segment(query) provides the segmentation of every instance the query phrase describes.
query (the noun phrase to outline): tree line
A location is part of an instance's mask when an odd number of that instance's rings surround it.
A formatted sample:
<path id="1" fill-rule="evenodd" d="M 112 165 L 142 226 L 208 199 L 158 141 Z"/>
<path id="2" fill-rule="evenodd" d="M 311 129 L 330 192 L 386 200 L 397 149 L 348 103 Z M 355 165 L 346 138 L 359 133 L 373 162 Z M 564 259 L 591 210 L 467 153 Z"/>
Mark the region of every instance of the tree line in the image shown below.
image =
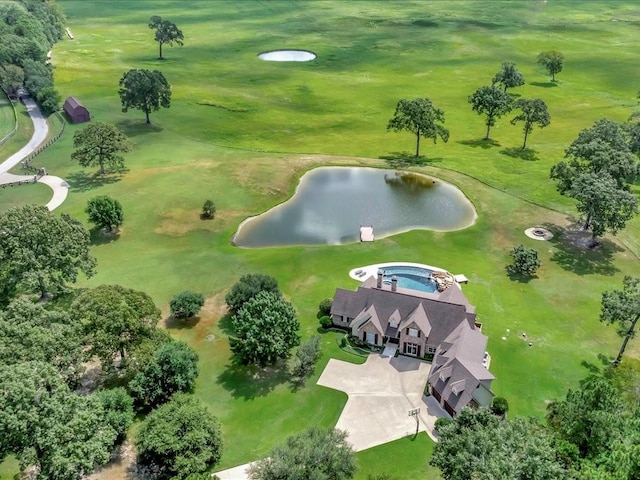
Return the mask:
<path id="1" fill-rule="evenodd" d="M 54 1 L 26 0 L 14 0 L 0 4 L 0 84 L 7 94 L 14 95 L 20 87 L 25 86 L 30 93 L 38 102 L 46 113 L 51 113 L 59 108 L 60 96 L 53 84 L 53 70 L 48 61 L 48 53 L 54 44 L 61 39 L 64 32 L 65 17 L 61 9 Z"/>

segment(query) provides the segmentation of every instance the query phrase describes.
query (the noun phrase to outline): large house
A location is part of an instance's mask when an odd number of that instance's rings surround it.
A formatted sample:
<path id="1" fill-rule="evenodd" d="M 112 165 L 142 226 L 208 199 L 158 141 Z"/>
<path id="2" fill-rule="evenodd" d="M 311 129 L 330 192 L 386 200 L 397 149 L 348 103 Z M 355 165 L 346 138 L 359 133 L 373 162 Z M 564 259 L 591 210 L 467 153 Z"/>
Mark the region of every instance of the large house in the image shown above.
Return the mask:
<path id="1" fill-rule="evenodd" d="M 400 353 L 417 357 L 434 356 L 428 378 L 429 391 L 450 415 L 455 415 L 465 406 L 475 407 L 490 406 L 493 395 L 490 388 L 494 376 L 486 368 L 486 353 L 487 337 L 481 333 L 481 325 L 476 322 L 475 309 L 468 301 L 457 283 L 453 282 L 440 292 L 430 293 L 398 287 L 396 277 L 387 285 L 380 271 L 376 277 L 371 276 L 355 290 L 336 289 L 331 310 L 331 317 L 334 325 L 349 329 L 353 335 L 372 345 L 398 348 Z"/>

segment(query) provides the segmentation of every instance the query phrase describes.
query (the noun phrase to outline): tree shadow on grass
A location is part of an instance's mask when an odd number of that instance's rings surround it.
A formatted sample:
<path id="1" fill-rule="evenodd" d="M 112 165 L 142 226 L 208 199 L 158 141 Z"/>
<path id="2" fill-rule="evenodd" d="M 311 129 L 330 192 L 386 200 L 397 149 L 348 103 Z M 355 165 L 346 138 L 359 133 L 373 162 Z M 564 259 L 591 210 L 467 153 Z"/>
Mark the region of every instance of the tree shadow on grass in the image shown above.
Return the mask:
<path id="1" fill-rule="evenodd" d="M 194 327 L 198 324 L 200 320 L 200 316 L 194 316 L 190 318 L 182 319 L 177 319 L 171 315 L 165 318 L 164 323 L 167 329 L 180 330 L 190 329 Z"/>
<path id="2" fill-rule="evenodd" d="M 117 173 L 102 175 L 98 173 L 88 174 L 82 171 L 69 174 L 66 178 L 71 190 L 82 192 L 88 191 L 100 187 L 118 182 L 122 177 L 124 170 Z"/>
<path id="3" fill-rule="evenodd" d="M 90 231 L 90 243 L 95 246 L 98 245 L 103 245 L 111 243 L 119 239 L 120 235 L 119 231 L 106 232 L 102 229 L 98 227 L 93 227 Z"/>
<path id="4" fill-rule="evenodd" d="M 242 365 L 235 363 L 226 366 L 226 369 L 217 377 L 216 382 L 232 394 L 233 398 L 242 398 L 246 400 L 251 400 L 257 397 L 265 396 L 275 389 L 279 385 L 290 381 L 290 376 L 286 366 L 286 362 L 279 362 L 276 366 L 263 368 L 251 365 Z"/>
<path id="5" fill-rule="evenodd" d="M 625 250 L 618 245 L 607 239 L 601 239 L 595 247 L 589 247 L 590 232 L 586 232 L 574 224 L 565 227 L 549 224 L 542 225 L 554 233 L 554 237 L 549 241 L 556 249 L 550 260 L 566 270 L 580 275 L 597 274 L 609 276 L 616 274 L 619 270 L 614 263 L 614 255 Z"/>
<path id="6" fill-rule="evenodd" d="M 506 148 L 500 151 L 501 154 L 506 155 L 513 158 L 517 158 L 528 161 L 535 161 L 539 160 L 536 154 L 536 149 L 527 148 L 523 149 L 519 147 L 513 147 L 511 148 Z"/>
<path id="7" fill-rule="evenodd" d="M 488 149 L 494 147 L 499 147 L 502 145 L 497 141 L 491 138 L 487 139 L 483 138 L 482 139 L 466 140 L 458 141 L 457 143 L 467 146 L 477 148 Z"/>
<path id="8" fill-rule="evenodd" d="M 530 85 L 543 88 L 553 88 L 558 86 L 557 82 L 531 82 Z"/>
<path id="9" fill-rule="evenodd" d="M 125 132 L 126 136 L 133 137 L 150 133 L 158 133 L 164 130 L 162 127 L 153 123 L 147 125 L 144 117 L 140 118 L 132 119 L 122 119 L 115 124 L 118 128 Z"/>
<path id="10" fill-rule="evenodd" d="M 232 321 L 232 314 L 233 313 L 229 312 L 221 317 L 218 322 L 218 326 L 225 335 L 229 337 L 234 335 L 234 331 Z"/>
<path id="11" fill-rule="evenodd" d="M 425 166 L 443 160 L 439 157 L 435 158 L 427 158 L 421 155 L 417 157 L 415 155 L 404 152 L 392 152 L 388 155 L 379 156 L 379 158 L 385 160 L 390 167 L 395 168 L 402 168 L 414 166 Z"/>
<path id="12" fill-rule="evenodd" d="M 516 282 L 520 283 L 525 284 L 529 283 L 531 280 L 539 278 L 536 274 L 531 275 L 520 273 L 515 273 L 507 272 L 507 275 L 510 280 Z"/>

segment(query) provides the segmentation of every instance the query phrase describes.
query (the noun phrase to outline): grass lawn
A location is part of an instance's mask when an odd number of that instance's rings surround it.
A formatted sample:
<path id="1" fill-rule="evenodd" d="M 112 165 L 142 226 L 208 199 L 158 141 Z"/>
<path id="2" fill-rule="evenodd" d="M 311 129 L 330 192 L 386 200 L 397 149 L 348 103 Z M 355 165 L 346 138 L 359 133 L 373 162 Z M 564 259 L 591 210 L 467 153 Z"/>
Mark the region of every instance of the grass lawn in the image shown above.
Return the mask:
<path id="1" fill-rule="evenodd" d="M 52 189 L 43 184 L 38 183 L 34 184 L 26 184 L 2 188 L 0 185 L 0 211 L 8 210 L 10 208 L 23 205 L 29 203 L 44 205 L 49 202 L 52 196 Z"/>
<path id="2" fill-rule="evenodd" d="M 10 102 L 3 93 L 0 97 L 0 139 L 3 139 L 7 135 L 14 129 L 15 125 L 15 119 L 12 107 Z"/>
<path id="3" fill-rule="evenodd" d="M 94 238 L 99 273 L 81 285 L 117 283 L 149 292 L 167 316 L 169 299 L 186 288 L 204 293 L 208 299 L 201 320 L 194 325 L 166 327 L 199 351 L 201 370 L 196 393 L 222 421 L 226 447 L 218 469 L 257 459 L 288 436 L 311 424 L 331 426 L 340 414 L 345 395 L 314 385 L 330 356 L 362 361 L 339 350 L 333 333 L 323 335 L 324 356 L 307 387 L 292 393 L 282 370 L 243 370 L 232 364 L 228 348 L 229 321 L 225 317 L 223 295 L 243 273 L 260 272 L 274 275 L 299 313 L 305 338 L 317 331 L 316 306 L 337 287 L 354 288 L 357 284 L 346 275 L 351 267 L 396 260 L 422 262 L 467 275 L 471 282 L 463 290 L 475 306 L 489 340 L 495 394 L 507 397 L 513 414 L 543 416 L 547 401 L 559 397 L 588 373 L 600 353 L 614 355 L 620 342 L 613 330 L 597 322 L 601 291 L 620 287 L 623 275 L 640 275 L 640 219 L 635 219 L 616 241 L 607 238 L 598 249 L 583 252 L 570 242 L 571 202 L 557 194 L 547 173 L 579 131 L 605 116 L 622 122 L 635 109 L 640 73 L 635 42 L 640 9 L 634 2 L 455 2 L 455 10 L 449 2 L 189 2 L 188 10 L 178 1 L 112 2 L 61 0 L 76 40 L 64 40 L 54 47 L 55 80 L 63 96 L 76 95 L 98 120 L 115 123 L 131 137 L 136 147 L 127 157 L 128 172 L 102 177 L 69 161 L 73 132 L 84 125 L 69 125 L 64 136 L 37 159 L 43 167 L 71 183 L 69 198 L 59 210 L 85 220 L 84 208 L 89 197 L 100 194 L 112 195 L 124 205 L 125 222 L 119 239 Z M 477 207 L 479 218 L 475 226 L 456 232 L 412 231 L 368 244 L 254 249 L 235 249 L 229 241 L 241 221 L 289 198 L 302 172 L 319 165 L 401 166 L 440 177 L 459 186 Z M 484 122 L 470 108 L 466 98 L 478 87 L 489 83 L 503 61 L 515 61 L 528 83 L 512 93 L 546 100 L 553 120 L 547 129 L 533 131 L 525 157 L 516 152 L 523 132 L 504 118 L 492 130 L 493 141 L 483 142 Z M 423 142 L 422 159 L 406 161 L 414 146 L 412 135 L 385 132 L 398 99 L 426 96 L 445 111 L 451 138 L 447 144 Z M 148 127 L 141 112 L 122 113 L 117 95 L 118 78 L 129 68 L 159 68 L 173 85 L 172 109 L 153 113 Z M 384 470 L 380 465 L 411 450 L 411 464 L 397 463 L 392 477 L 404 480 L 425 474 L 431 443 L 424 435 L 411 442 L 408 438 L 358 454 L 361 469 L 358 479 Z M 536 278 L 526 283 L 509 280 L 504 271 L 510 248 L 520 243 L 538 250 L 544 265 Z M 156 13 L 173 21 L 185 32 L 185 47 L 164 48 L 166 61 L 159 61 L 147 20 Z M 314 50 L 319 59 L 303 65 L 258 62 L 257 52 L 288 47 Z M 536 54 L 549 48 L 563 51 L 568 60 L 555 85 L 535 62 Z M 556 236 L 548 243 L 525 238 L 523 230 L 534 225 L 547 226 Z M 218 209 L 215 221 L 201 221 L 198 216 L 205 199 L 213 199 Z M 628 354 L 639 358 L 640 347 L 633 341 Z"/>
<path id="4" fill-rule="evenodd" d="M 33 134 L 33 124 L 29 118 L 26 109 L 22 103 L 16 101 L 15 105 L 18 124 L 18 128 L 15 134 L 6 142 L 0 146 L 0 159 L 4 160 L 24 146 L 29 140 Z M 10 131 L 13 126 L 6 131 Z M 13 173 L 21 173 L 16 171 Z M 11 108 L 7 106 L 6 108 Z"/>
<path id="5" fill-rule="evenodd" d="M 430 456 L 434 445 L 427 434 L 423 432 L 416 437 L 411 436 L 377 447 L 372 448 L 358 453 L 356 457 L 359 468 L 355 476 L 355 480 L 368 480 L 369 476 L 375 477 L 382 474 L 386 474 L 392 479 L 399 478 L 399 470 L 402 470 L 402 478 L 425 478 L 431 480 L 441 479 L 439 469 L 429 466 L 424 458 Z"/>

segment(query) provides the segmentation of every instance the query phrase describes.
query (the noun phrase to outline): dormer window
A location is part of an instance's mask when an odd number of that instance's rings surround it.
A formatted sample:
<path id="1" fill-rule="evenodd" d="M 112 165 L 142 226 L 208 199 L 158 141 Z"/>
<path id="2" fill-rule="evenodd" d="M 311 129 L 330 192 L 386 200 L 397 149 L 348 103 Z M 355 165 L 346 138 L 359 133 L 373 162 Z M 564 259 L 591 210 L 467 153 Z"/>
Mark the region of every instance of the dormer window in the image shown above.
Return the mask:
<path id="1" fill-rule="evenodd" d="M 409 328 L 408 331 L 408 335 L 412 337 L 419 337 L 419 330 L 414 328 Z"/>

